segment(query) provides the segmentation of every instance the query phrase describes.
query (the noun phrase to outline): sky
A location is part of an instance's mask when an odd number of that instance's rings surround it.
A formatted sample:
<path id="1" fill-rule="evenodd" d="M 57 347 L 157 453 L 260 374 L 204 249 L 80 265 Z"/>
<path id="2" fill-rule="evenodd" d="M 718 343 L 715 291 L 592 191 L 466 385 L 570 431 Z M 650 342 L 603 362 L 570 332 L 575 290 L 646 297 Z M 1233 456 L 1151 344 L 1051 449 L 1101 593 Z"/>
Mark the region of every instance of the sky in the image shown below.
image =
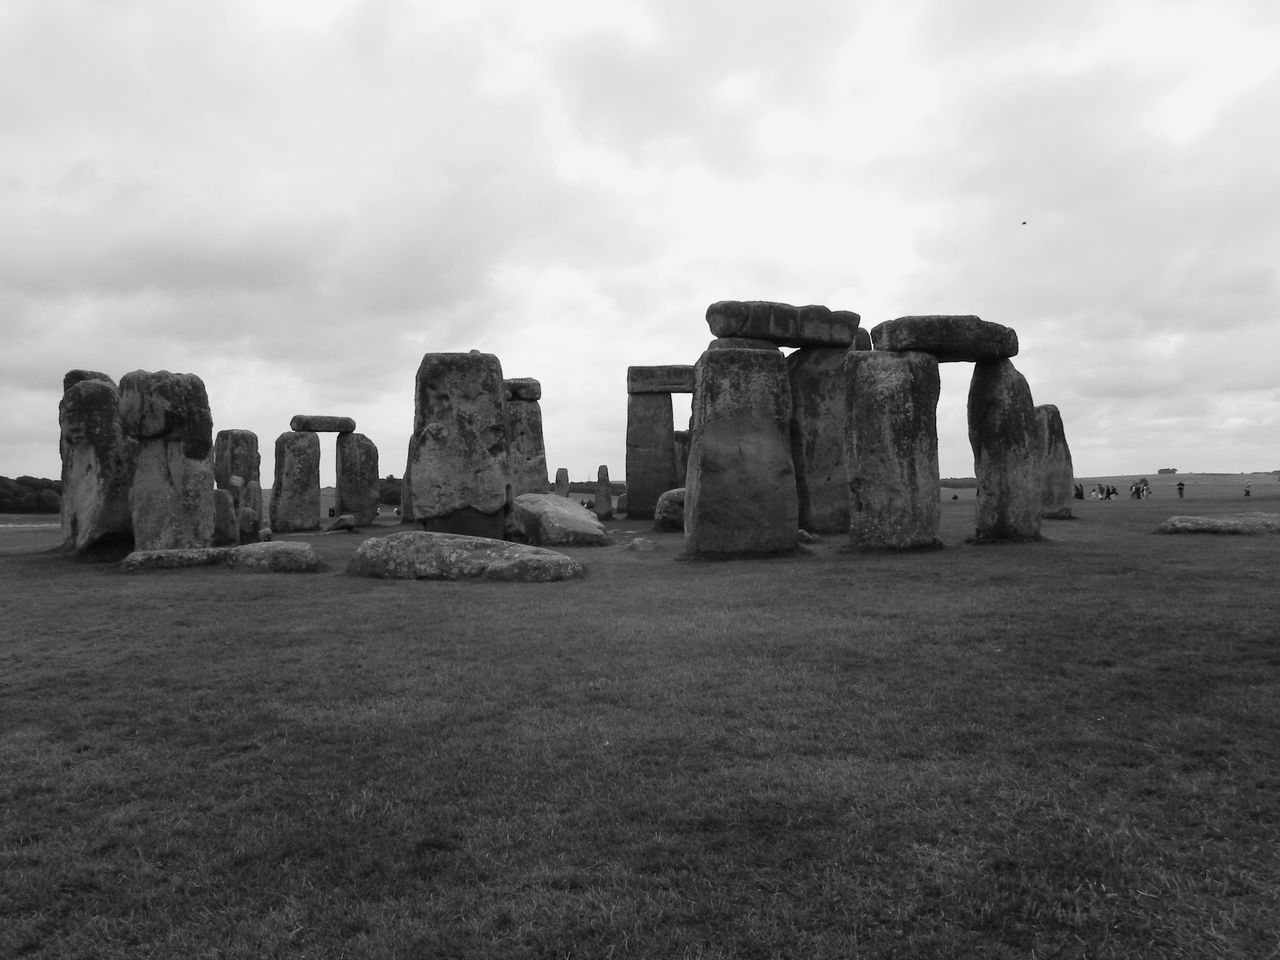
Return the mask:
<path id="1" fill-rule="evenodd" d="M 1060 407 L 1078 476 L 1280 469 L 1280 6 L 1271 0 L 832 0 L 538 0 L 218 0 L 4 0 L 0 15 L 0 475 L 59 476 L 57 407 L 67 369 L 198 373 L 208 389 L 215 429 L 255 430 L 270 486 L 274 441 L 296 413 L 350 416 L 379 447 L 381 474 L 402 474 L 413 417 L 415 373 L 424 353 L 477 349 L 499 356 L 505 376 L 539 378 L 549 468 L 592 480 L 599 464 L 624 477 L 627 365 L 695 363 L 711 338 L 704 312 L 716 300 L 769 300 L 858 311 L 864 327 L 911 314 L 972 314 L 1016 329 L 1034 401 Z M 945 364 L 938 418 L 942 476 L 973 475 L 964 411 L 971 366 Z M 333 443 L 324 442 L 321 482 L 332 482 Z M 688 397 L 677 397 L 677 421 L 688 417 Z"/>

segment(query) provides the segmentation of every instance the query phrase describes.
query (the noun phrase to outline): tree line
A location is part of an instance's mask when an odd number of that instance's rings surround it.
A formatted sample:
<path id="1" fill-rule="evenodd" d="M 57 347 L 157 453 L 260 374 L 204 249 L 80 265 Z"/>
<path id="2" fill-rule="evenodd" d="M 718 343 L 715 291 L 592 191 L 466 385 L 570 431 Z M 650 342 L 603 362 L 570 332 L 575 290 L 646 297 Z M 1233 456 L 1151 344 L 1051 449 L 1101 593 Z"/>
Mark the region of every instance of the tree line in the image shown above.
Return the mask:
<path id="1" fill-rule="evenodd" d="M 24 476 L 13 478 L 0 476 L 0 513 L 57 513 L 60 509 L 62 486 L 61 481 Z"/>

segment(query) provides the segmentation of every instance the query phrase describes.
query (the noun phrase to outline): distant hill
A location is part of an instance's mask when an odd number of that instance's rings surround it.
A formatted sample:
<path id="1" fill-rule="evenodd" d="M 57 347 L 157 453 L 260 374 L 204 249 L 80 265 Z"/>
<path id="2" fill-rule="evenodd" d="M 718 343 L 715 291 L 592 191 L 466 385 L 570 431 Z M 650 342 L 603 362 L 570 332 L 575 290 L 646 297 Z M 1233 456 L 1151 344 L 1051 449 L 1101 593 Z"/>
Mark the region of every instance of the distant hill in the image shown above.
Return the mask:
<path id="1" fill-rule="evenodd" d="M 61 481 L 24 476 L 15 479 L 7 477 L 0 476 L 0 513 L 59 513 L 62 487 Z"/>

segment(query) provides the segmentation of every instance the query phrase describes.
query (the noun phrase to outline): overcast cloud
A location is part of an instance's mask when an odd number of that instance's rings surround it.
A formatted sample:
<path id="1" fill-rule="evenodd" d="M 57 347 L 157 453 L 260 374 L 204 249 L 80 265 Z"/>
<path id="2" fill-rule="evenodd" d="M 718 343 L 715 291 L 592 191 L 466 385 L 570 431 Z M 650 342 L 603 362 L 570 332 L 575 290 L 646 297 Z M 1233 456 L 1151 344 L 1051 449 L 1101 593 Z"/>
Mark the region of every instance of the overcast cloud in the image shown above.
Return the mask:
<path id="1" fill-rule="evenodd" d="M 350 415 L 379 446 L 382 473 L 401 474 L 413 417 L 413 377 L 424 352 L 478 349 L 499 355 L 506 376 L 540 378 L 549 464 L 586 480 L 601 462 L 623 475 L 628 364 L 694 363 L 710 338 L 704 309 L 720 299 L 769 299 L 859 311 L 865 326 L 912 313 L 972 313 L 1016 328 L 1035 400 L 1060 406 L 1079 475 L 1280 469 L 1280 166 L 1280 8 L 1270 1 L 1009 3 L 986 0 L 735 2 L 675 0 L 434 3 L 406 0 L 7 0 L 0 12 L 0 282 L 0 474 L 58 476 L 57 403 L 68 368 L 197 372 L 207 384 L 216 427 L 257 431 L 270 484 L 273 441 L 295 413 Z M 969 367 L 947 365 L 939 426 L 943 475 L 972 475 L 963 411 Z"/>

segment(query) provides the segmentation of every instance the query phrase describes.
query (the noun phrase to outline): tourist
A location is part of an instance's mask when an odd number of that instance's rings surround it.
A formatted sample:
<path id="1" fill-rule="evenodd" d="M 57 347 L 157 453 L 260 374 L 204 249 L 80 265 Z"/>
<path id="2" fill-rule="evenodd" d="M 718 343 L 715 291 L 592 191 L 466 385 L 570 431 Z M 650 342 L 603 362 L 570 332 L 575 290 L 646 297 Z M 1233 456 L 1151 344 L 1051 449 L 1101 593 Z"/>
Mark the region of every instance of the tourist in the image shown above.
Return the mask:
<path id="1" fill-rule="evenodd" d="M 1184 496 L 1185 485 L 1183 481 L 1179 481 L 1176 485 L 1178 496 L 1181 500 Z"/>

